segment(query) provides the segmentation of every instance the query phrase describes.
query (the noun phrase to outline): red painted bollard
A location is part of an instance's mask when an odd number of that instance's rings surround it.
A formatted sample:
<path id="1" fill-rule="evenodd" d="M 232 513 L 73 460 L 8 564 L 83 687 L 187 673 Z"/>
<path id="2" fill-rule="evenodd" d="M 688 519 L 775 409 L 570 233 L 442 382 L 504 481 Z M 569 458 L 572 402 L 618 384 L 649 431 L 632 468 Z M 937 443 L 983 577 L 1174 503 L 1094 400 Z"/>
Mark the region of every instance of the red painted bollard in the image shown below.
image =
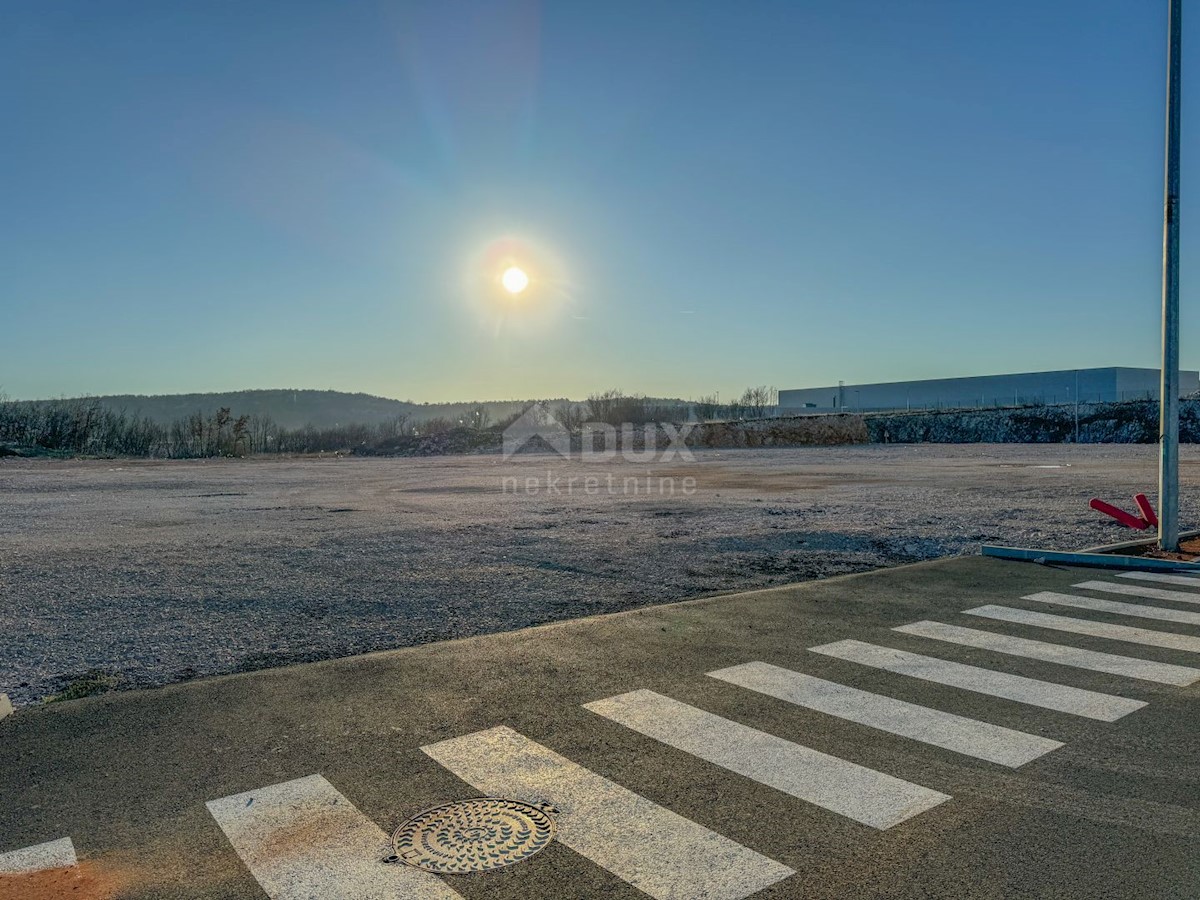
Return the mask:
<path id="1" fill-rule="evenodd" d="M 1156 513 L 1145 495 L 1141 493 L 1134 495 L 1134 501 L 1138 508 L 1142 517 L 1147 523 L 1149 527 L 1158 527 L 1158 522 Z"/>
<path id="2" fill-rule="evenodd" d="M 1122 524 L 1138 530 L 1144 530 L 1149 527 L 1149 523 L 1144 519 L 1132 515 L 1097 498 L 1093 498 L 1089 503 L 1090 507 L 1113 518 Z"/>

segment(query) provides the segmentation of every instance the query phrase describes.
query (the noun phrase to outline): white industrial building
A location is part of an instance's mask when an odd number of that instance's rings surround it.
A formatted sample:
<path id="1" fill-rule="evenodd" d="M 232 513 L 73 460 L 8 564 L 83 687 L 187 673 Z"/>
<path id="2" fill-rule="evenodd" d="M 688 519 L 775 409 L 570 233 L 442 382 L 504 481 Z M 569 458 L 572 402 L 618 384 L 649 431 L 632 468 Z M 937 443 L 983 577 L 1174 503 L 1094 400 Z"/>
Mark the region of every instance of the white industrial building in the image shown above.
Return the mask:
<path id="1" fill-rule="evenodd" d="M 1104 367 L 1002 375 L 965 377 L 868 384 L 842 384 L 820 387 L 783 390 L 779 392 L 779 414 L 784 415 L 811 413 L 1005 407 L 1044 404 L 1087 403 L 1158 399 L 1159 369 L 1120 367 Z M 1180 396 L 1187 396 L 1200 391 L 1200 371 L 1180 371 Z"/>

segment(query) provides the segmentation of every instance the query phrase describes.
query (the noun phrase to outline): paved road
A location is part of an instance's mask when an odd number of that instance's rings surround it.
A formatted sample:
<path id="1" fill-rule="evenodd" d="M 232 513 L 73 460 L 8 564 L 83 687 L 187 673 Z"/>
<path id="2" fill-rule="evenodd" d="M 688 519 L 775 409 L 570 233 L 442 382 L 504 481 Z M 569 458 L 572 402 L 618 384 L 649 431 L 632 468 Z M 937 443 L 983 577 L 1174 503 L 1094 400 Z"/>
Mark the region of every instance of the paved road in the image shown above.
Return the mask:
<path id="1" fill-rule="evenodd" d="M 1200 581 L 1180 583 L 977 558 L 963 558 L 343 660 L 196 682 L 24 711 L 0 723 L 0 872 L 0 898 L 456 898 L 1020 898 L 1200 897 L 1200 735 Z M 391 829 L 424 807 L 483 794 L 548 805 L 558 834 L 544 851 L 508 868 L 477 875 L 433 875 L 382 860 Z"/>

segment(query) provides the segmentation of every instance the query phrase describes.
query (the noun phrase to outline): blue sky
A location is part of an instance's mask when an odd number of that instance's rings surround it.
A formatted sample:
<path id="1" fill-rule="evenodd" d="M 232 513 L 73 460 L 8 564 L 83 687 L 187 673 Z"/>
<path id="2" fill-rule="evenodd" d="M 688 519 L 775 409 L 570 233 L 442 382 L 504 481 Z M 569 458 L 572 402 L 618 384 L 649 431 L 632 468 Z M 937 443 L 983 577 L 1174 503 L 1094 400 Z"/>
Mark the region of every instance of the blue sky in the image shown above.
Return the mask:
<path id="1" fill-rule="evenodd" d="M 1013 0 L 985 5 L 954 0 L 735 2 L 201 2 L 5 3 L 0 20 L 0 392 L 16 397 L 294 387 L 331 388 L 422 400 L 579 396 L 614 386 L 658 396 L 730 395 L 753 383 L 783 387 L 1105 365 L 1154 365 L 1158 359 L 1166 0 Z M 1189 309 L 1200 223 L 1191 228 L 1189 193 L 1200 89 L 1186 91 L 1197 54 L 1184 53 L 1183 365 L 1196 365 L 1200 320 Z M 529 270 L 534 286 L 514 301 L 493 285 L 501 267 L 514 262 Z M 1185 22 L 1184 46 L 1198 44 L 1192 21 Z"/>

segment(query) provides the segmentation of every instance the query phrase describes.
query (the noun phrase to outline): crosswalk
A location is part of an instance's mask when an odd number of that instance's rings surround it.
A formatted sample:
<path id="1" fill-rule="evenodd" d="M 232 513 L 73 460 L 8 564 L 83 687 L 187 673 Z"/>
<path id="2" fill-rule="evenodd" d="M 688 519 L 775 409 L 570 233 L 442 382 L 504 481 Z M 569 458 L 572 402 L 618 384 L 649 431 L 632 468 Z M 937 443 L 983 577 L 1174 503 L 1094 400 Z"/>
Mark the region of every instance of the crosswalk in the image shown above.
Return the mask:
<path id="1" fill-rule="evenodd" d="M 1145 702 L 1086 690 L 875 645 L 853 640 L 809 648 L 814 652 L 916 678 L 1035 706 L 1108 722 L 1114 721 L 1145 706 Z"/>
<path id="2" fill-rule="evenodd" d="M 0 853 L 0 900 L 35 900 L 39 898 L 62 897 L 92 896 L 89 882 L 83 877 L 72 839 L 66 837 Z"/>
<path id="3" fill-rule="evenodd" d="M 587 709 L 670 746 L 864 824 L 881 829 L 890 828 L 951 798 L 947 795 L 823 753 L 712 714 L 648 690 L 641 690 L 584 705 Z"/>
<path id="4" fill-rule="evenodd" d="M 965 614 L 1018 624 L 1039 627 L 1081 635 L 1186 652 L 1200 653 L 1200 638 L 1182 634 L 1162 632 L 1136 627 L 1044 613 L 996 605 L 986 605 L 965 611 Z"/>
<path id="5" fill-rule="evenodd" d="M 319 774 L 207 802 L 207 808 L 257 882 L 272 900 L 308 900 L 312 898 L 361 898 L 365 900 L 388 900 L 402 896 L 414 900 L 461 900 L 461 896 L 435 875 L 411 867 L 384 863 L 388 836 Z"/>
<path id="6" fill-rule="evenodd" d="M 53 840 L 0 854 L 0 875 L 22 875 L 56 869 L 68 869 L 78 865 L 77 855 L 72 840 L 68 837 Z"/>
<path id="7" fill-rule="evenodd" d="M 1066 594 L 1048 591 L 1043 591 L 1021 598 L 1032 601 L 1123 616 L 1127 616 L 1192 625 L 1200 625 L 1200 613 L 1196 612 L 1166 608 Z"/>
<path id="8" fill-rule="evenodd" d="M 1166 589 L 1097 581 L 1086 581 L 1072 586 L 1076 588 L 1137 597 L 1193 604 L 1200 604 L 1200 594 L 1179 591 Z"/>
<path id="9" fill-rule="evenodd" d="M 1152 572 L 1124 572 L 1118 574 L 1117 577 L 1128 579 L 1193 587 L 1200 587 L 1200 577 L 1189 575 L 1180 575 Z"/>
<path id="10" fill-rule="evenodd" d="M 762 662 L 752 662 L 708 673 L 712 677 L 841 719 L 1015 769 L 1064 745 L 1060 742 L 836 683 Z"/>
<path id="11" fill-rule="evenodd" d="M 920 621 L 892 629 L 897 632 L 963 646 L 1150 682 L 1186 687 L 1200 680 L 1200 669 L 1091 650 L 992 632 L 928 621 Z"/>
<path id="12" fill-rule="evenodd" d="M 501 726 L 421 748 L 425 753 L 480 792 L 490 795 L 535 798 L 557 807 L 558 841 L 657 900 L 683 900 L 699 896 L 716 900 L 739 900 L 794 874 L 792 870 L 659 805 L 567 759 L 507 727 Z"/>
<path id="13" fill-rule="evenodd" d="M 936 783 L 917 784 L 856 761 L 854 748 L 873 730 L 902 739 L 895 747 L 924 745 L 968 760 L 974 766 L 1020 769 L 1065 746 L 1039 726 L 1028 732 L 890 696 L 891 678 L 900 692 L 918 680 L 988 698 L 974 703 L 1011 703 L 1005 713 L 1046 710 L 1113 728 L 1149 705 L 1143 700 L 1004 671 L 1003 660 L 1027 660 L 1144 683 L 1181 687 L 1200 683 L 1200 667 L 1059 642 L 1072 635 L 1102 647 L 1104 642 L 1155 648 L 1181 654 L 1200 654 L 1200 636 L 1182 630 L 1200 624 L 1200 612 L 1081 594 L 1041 591 L 1019 598 L 1030 605 L 1069 608 L 1082 614 L 1069 616 L 994 603 L 960 610 L 983 628 L 926 620 L 899 625 L 870 641 L 848 638 L 806 648 L 814 655 L 873 672 L 872 691 L 802 672 L 804 658 L 788 652 L 789 667 L 755 658 L 697 675 L 778 701 L 785 715 L 815 714 L 847 737 L 845 759 L 781 736 L 643 687 L 583 704 L 600 729 L 625 728 L 648 741 L 640 753 L 681 753 L 812 808 L 812 815 L 841 818 L 868 833 L 894 828 L 915 828 L 954 799 Z M 699 824 L 503 724 L 420 747 L 429 759 L 479 793 L 554 806 L 558 842 L 576 854 L 580 864 L 597 866 L 656 900 L 743 900 L 795 874 L 790 866 L 719 833 L 720 823 Z M 454 900 L 462 895 L 441 876 L 387 861 L 388 834 L 319 773 L 209 801 L 208 813 L 270 900 L 390 898 Z M 1080 591 L 1168 602 L 1200 603 L 1200 577 L 1128 572 L 1115 581 L 1089 581 L 1071 586 Z M 0 875 L 77 864 L 69 838 L 0 854 Z M 1111 618 L 1165 621 L 1180 628 L 1171 632 L 1086 617 L 1089 613 Z M 971 665 L 936 655 L 953 647 L 983 653 Z M 890 633 L 923 643 L 917 652 L 887 645 Z M 1171 590 L 1131 584 L 1140 579 L 1174 586 Z"/>

